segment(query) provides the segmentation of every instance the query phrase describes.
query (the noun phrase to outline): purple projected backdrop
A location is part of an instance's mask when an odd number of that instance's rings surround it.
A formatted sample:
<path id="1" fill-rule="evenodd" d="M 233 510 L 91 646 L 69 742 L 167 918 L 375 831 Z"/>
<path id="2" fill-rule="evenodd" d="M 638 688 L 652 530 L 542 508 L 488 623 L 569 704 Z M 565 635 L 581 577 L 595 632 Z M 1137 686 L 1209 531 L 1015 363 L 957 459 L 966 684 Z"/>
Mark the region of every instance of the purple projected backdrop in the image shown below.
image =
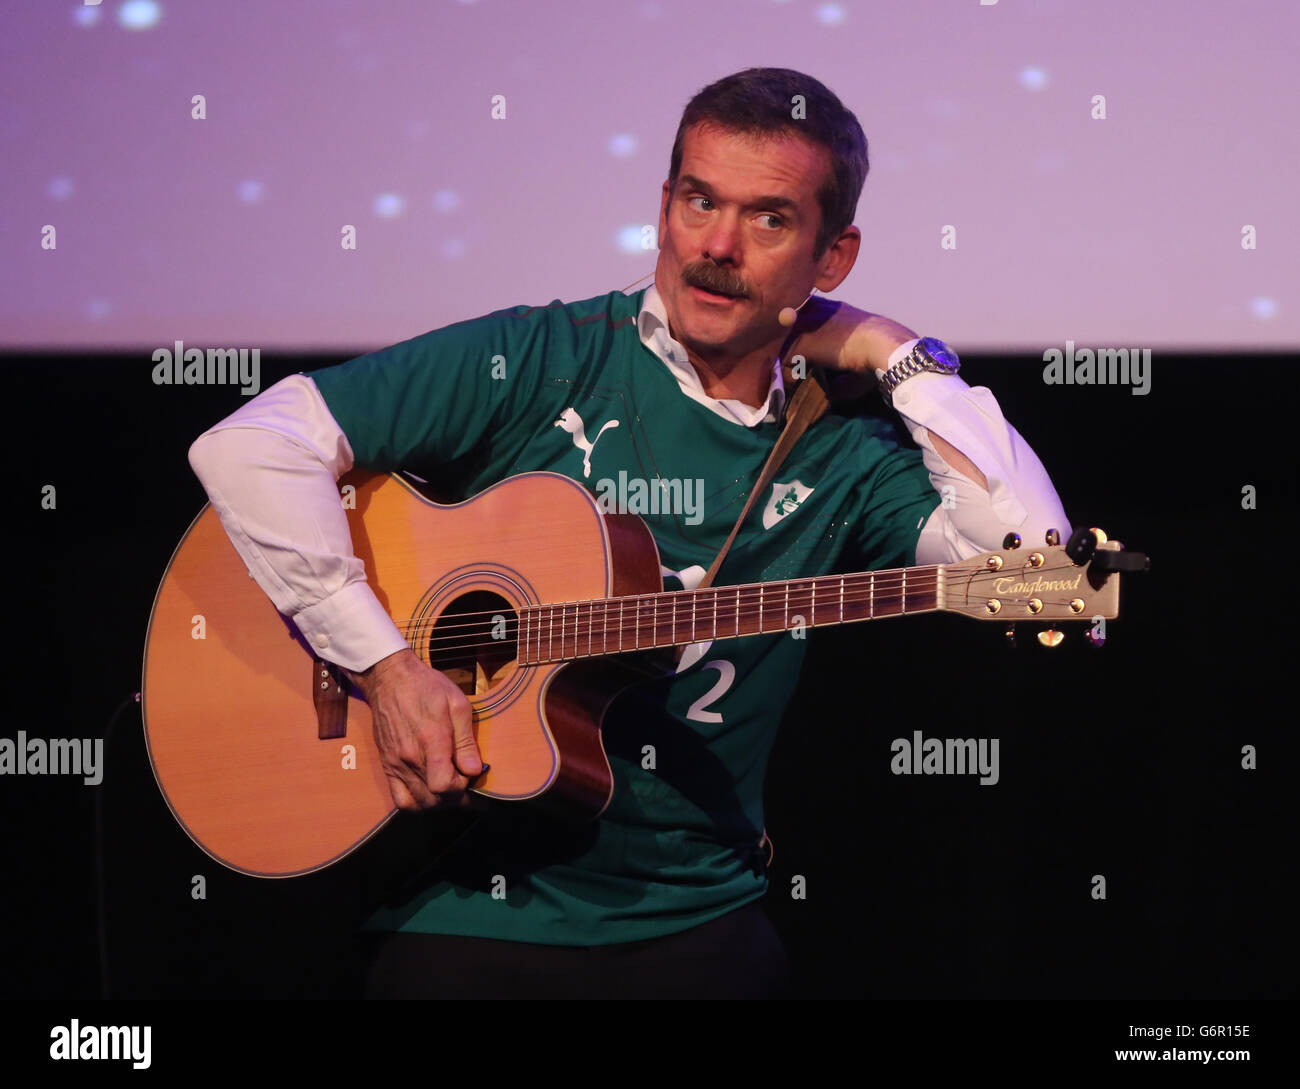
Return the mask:
<path id="1" fill-rule="evenodd" d="M 1294 347 L 1300 340 L 1296 282 L 1300 5 L 1283 2 L 932 0 L 912 2 L 685 0 L 219 0 L 44 0 L 6 8 L 2 50 L 3 262 L 0 285 L 3 347 L 132 348 L 189 344 L 366 350 L 508 305 L 579 299 L 622 288 L 655 268 L 640 228 L 654 224 L 676 125 L 686 99 L 712 80 L 748 66 L 794 67 L 820 79 L 858 116 L 868 137 L 872 165 L 855 220 L 864 236 L 857 267 L 834 296 L 885 314 L 963 349 L 1025 349 L 1081 344 L 1177 348 Z M 356 227 L 357 249 L 341 248 L 344 225 Z M 194 95 L 204 96 L 206 119 L 192 118 Z M 505 118 L 493 119 L 493 96 L 504 96 Z"/>

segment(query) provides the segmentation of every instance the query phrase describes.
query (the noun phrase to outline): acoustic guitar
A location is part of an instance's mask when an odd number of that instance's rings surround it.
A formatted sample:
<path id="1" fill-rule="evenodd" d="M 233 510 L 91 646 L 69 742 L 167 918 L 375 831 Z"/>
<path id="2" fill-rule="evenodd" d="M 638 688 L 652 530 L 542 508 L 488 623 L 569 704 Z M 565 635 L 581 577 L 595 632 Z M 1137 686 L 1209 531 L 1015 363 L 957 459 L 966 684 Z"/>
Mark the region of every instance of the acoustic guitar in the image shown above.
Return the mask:
<path id="1" fill-rule="evenodd" d="M 997 621 L 1091 621 L 1118 616 L 1119 571 L 1146 569 L 1147 560 L 1091 529 L 1033 548 L 1009 537 L 1002 550 L 955 563 L 665 593 L 657 548 L 646 524 L 636 515 L 606 513 L 585 487 L 562 475 L 539 471 L 510 478 L 459 504 L 436 504 L 398 475 L 353 473 L 341 480 L 352 540 L 372 588 L 419 657 L 455 680 L 469 696 L 479 750 L 490 768 L 470 789 L 498 802 L 535 805 L 576 820 L 597 818 L 612 797 L 613 779 L 601 739 L 601 719 L 612 699 L 629 685 L 680 667 L 673 649 L 724 639 L 938 611 Z M 373 836 L 397 813 L 375 744 L 368 705 L 333 665 L 320 657 L 256 584 L 209 504 L 196 517 L 173 554 L 156 595 L 146 639 L 141 700 L 149 759 L 165 800 L 183 829 L 209 856 L 236 871 L 269 878 L 308 873 L 336 862 Z M 1051 629 L 1038 633 L 1049 644 L 1061 637 Z"/>

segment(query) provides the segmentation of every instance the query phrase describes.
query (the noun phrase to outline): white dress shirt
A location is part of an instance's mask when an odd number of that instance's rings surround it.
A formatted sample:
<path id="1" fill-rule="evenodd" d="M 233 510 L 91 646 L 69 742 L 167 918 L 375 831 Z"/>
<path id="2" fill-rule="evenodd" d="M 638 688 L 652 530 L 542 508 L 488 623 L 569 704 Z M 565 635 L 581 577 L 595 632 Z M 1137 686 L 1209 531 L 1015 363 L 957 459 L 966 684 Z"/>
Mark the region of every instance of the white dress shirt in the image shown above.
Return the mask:
<path id="1" fill-rule="evenodd" d="M 409 645 L 368 585 L 361 561 L 355 557 L 336 481 L 353 466 L 353 451 L 313 381 L 300 373 L 277 383 L 199 437 L 190 448 L 189 459 L 235 547 L 259 585 L 324 658 L 357 672 Z M 1039 459 L 1001 413 L 991 392 L 953 376 L 925 372 L 908 379 L 896 389 L 892 402 L 919 448 L 937 493 L 950 497 L 927 520 L 917 545 L 917 564 L 953 562 L 999 548 L 1007 532 L 1019 532 L 1027 541 L 1040 542 L 1048 527 L 1069 534 L 1063 508 Z M 708 396 L 682 345 L 671 336 L 662 300 L 652 284 L 645 292 L 637 328 L 643 344 L 671 370 L 684 394 L 737 425 L 750 427 L 779 417 L 786 396 L 778 359 L 766 401 L 758 407 Z M 945 463 L 928 436 L 931 427 L 979 468 L 989 482 L 987 491 Z M 900 362 L 915 345 L 914 339 L 894 349 L 889 365 Z"/>

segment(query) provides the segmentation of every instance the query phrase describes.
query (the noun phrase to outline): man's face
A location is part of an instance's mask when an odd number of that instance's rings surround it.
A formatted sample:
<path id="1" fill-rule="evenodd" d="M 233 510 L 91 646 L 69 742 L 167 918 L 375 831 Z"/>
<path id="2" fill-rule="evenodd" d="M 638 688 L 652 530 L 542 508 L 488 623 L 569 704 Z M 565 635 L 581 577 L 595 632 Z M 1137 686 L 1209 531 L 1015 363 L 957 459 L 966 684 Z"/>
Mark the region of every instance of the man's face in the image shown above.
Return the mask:
<path id="1" fill-rule="evenodd" d="M 659 225 L 660 248 L 655 283 L 667 310 L 672 335 L 695 354 L 714 363 L 738 359 L 783 339 L 787 331 L 776 319 L 783 306 L 799 307 L 819 277 L 820 262 L 813 262 L 813 248 L 822 217 L 815 192 L 831 167 L 827 150 L 793 135 L 780 134 L 757 141 L 704 123 L 687 129 L 676 188 L 663 187 Z"/>

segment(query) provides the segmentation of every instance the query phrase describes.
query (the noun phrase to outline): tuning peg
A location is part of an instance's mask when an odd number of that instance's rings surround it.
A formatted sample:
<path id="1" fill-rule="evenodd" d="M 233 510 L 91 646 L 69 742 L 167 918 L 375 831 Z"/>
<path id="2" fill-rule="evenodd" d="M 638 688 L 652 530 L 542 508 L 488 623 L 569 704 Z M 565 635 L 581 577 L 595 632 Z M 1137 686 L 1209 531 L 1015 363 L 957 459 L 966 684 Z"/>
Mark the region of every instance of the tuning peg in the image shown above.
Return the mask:
<path id="1" fill-rule="evenodd" d="M 1109 539 L 1105 531 L 1097 527 L 1090 527 L 1091 531 L 1095 536 L 1098 544 L 1104 543 Z"/>
<path id="2" fill-rule="evenodd" d="M 1059 531 L 1055 528 L 1051 528 L 1046 531 L 1045 538 L 1046 545 L 1051 546 L 1056 546 L 1060 544 L 1060 536 Z"/>
<path id="3" fill-rule="evenodd" d="M 1106 639 L 1095 627 L 1091 625 L 1084 630 L 1084 638 L 1088 645 L 1096 649 L 1100 649 L 1104 644 Z"/>
<path id="4" fill-rule="evenodd" d="M 1015 623 L 1008 625 L 1004 633 L 1004 645 L 1012 650 L 1017 649 Z"/>
<path id="5" fill-rule="evenodd" d="M 1051 629 L 1046 629 L 1037 633 L 1037 638 L 1040 644 L 1046 647 L 1058 647 L 1065 637 L 1064 633 Z"/>
<path id="6" fill-rule="evenodd" d="M 1096 550 L 1098 540 L 1095 533 L 1089 529 L 1079 527 L 1072 534 L 1065 548 L 1066 553 L 1075 566 L 1082 566 L 1090 561 Z"/>
<path id="7" fill-rule="evenodd" d="M 1010 550 L 1014 550 L 1021 546 L 1021 537 L 1018 533 L 1011 532 L 1006 535 L 1002 544 L 1003 549 Z"/>

